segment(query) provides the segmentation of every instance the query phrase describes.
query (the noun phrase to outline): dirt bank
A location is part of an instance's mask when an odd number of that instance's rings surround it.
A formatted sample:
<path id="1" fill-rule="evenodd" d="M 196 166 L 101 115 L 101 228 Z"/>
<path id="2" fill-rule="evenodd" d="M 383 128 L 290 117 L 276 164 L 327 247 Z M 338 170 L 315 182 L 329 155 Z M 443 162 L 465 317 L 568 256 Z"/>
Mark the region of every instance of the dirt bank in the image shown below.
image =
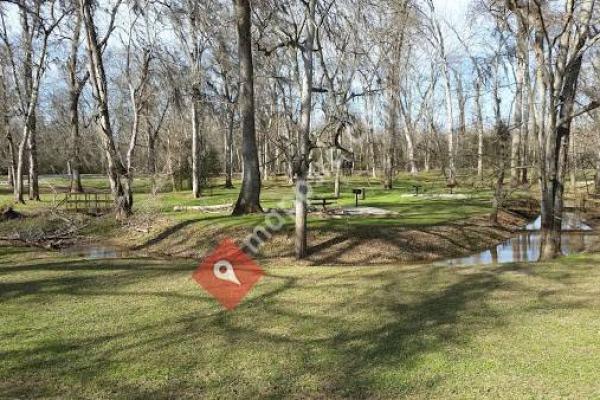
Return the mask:
<path id="1" fill-rule="evenodd" d="M 500 214 L 500 225 L 494 226 L 490 224 L 487 215 L 441 225 L 418 228 L 407 228 L 400 225 L 371 223 L 347 225 L 339 224 L 335 225 L 325 224 L 309 227 L 310 257 L 304 262 L 308 265 L 377 265 L 432 261 L 463 256 L 488 248 L 513 236 L 515 231 L 525 225 L 535 217 L 536 211 L 519 206 Z M 231 228 L 224 232 L 216 228 L 198 227 L 191 224 L 176 229 L 172 227 L 132 248 L 134 251 L 164 257 L 181 257 L 201 259 L 222 240 L 229 237 L 241 243 L 249 232 L 248 228 Z M 275 235 L 263 245 L 258 258 L 277 260 L 283 263 L 293 262 L 294 237 L 292 229 L 287 229 Z"/>
<path id="2" fill-rule="evenodd" d="M 433 226 L 411 227 L 395 223 L 394 219 L 365 219 L 361 217 L 353 217 L 349 220 L 322 220 L 309 224 L 309 237 L 310 255 L 304 263 L 308 265 L 378 265 L 435 261 L 469 255 L 493 246 L 513 236 L 515 231 L 525 225 L 537 215 L 537 209 L 528 204 L 511 203 L 510 211 L 500 213 L 500 225 L 492 226 L 486 215 Z M 218 245 L 224 238 L 232 238 L 241 244 L 252 230 L 247 226 L 229 226 L 224 229 L 222 225 L 201 223 L 197 220 L 172 221 L 166 218 L 154 219 L 151 230 L 139 229 L 139 223 L 117 226 L 108 219 L 93 220 L 94 228 L 86 234 L 85 230 L 78 230 L 66 240 L 64 224 L 58 224 L 56 218 L 44 218 L 38 217 L 29 219 L 36 229 L 26 229 L 18 234 L 37 239 L 41 232 L 58 239 L 43 247 L 52 248 L 71 246 L 117 246 L 120 253 L 136 256 L 190 258 L 201 259 Z M 276 234 L 262 246 L 258 257 L 284 263 L 296 262 L 293 258 L 294 240 L 293 226 L 288 225 L 284 230 Z M 76 226 L 85 226 L 93 221 L 84 218 Z M 24 244 L 30 241 L 21 240 Z M 70 219 L 69 225 L 74 226 Z"/>
<path id="3" fill-rule="evenodd" d="M 515 231 L 525 225 L 530 219 L 512 212 L 503 212 L 500 217 L 502 225 L 496 226 L 490 225 L 487 217 L 479 217 L 453 223 L 430 227 L 407 229 L 400 226 L 371 227 L 367 229 L 351 229 L 345 232 L 313 231 L 310 236 L 311 255 L 305 263 L 311 265 L 377 265 L 432 261 L 469 255 L 493 246 L 513 236 Z M 262 257 L 292 259 L 294 255 L 289 251 L 281 251 L 281 249 L 293 249 L 293 236 L 278 236 L 263 247 Z"/>

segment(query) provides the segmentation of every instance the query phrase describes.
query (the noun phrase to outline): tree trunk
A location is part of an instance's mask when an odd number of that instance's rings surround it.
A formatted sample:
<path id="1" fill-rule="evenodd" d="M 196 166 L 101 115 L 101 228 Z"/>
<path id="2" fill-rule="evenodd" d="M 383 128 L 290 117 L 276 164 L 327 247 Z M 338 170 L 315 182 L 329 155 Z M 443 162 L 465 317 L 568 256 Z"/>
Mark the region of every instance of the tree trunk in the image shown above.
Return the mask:
<path id="1" fill-rule="evenodd" d="M 31 124 L 30 133 L 28 137 L 29 171 L 30 184 L 29 187 L 29 200 L 40 201 L 39 188 L 38 165 L 37 147 L 36 132 L 37 125 L 35 119 L 35 113 L 31 120 Z"/>
<path id="2" fill-rule="evenodd" d="M 197 86 L 194 90 L 194 95 L 192 101 L 191 117 L 192 119 L 192 187 L 193 197 L 197 199 L 201 197 L 201 149 L 200 126 L 200 106 L 199 108 L 200 96 L 199 89 Z"/>
<path id="3" fill-rule="evenodd" d="M 70 145 L 70 157 L 69 161 L 70 167 L 70 193 L 83 193 L 80 171 L 81 163 L 79 151 L 80 147 L 79 116 L 79 101 L 83 87 L 89 76 L 87 74 L 83 79 L 79 80 L 77 74 L 78 58 L 82 20 L 82 16 L 80 12 L 76 12 L 76 21 L 71 40 L 71 50 L 67 65 L 69 88 L 69 108 L 71 132 Z"/>
<path id="4" fill-rule="evenodd" d="M 389 143 L 389 147 L 385 157 L 385 172 L 384 189 L 389 190 L 393 189 L 394 185 L 395 169 L 396 165 L 397 137 L 398 113 L 398 94 L 399 86 L 396 67 L 392 65 L 390 78 L 391 84 L 390 98 L 388 108 L 388 121 Z"/>
<path id="5" fill-rule="evenodd" d="M 369 165 L 370 163 L 371 174 L 373 178 L 377 178 L 376 169 L 376 152 L 374 134 L 375 136 L 375 119 L 374 104 L 375 102 L 372 96 L 368 96 L 366 103 L 367 123 L 368 127 L 367 132 L 367 154 L 370 158 L 368 160 Z"/>
<path id="6" fill-rule="evenodd" d="M 8 167 L 7 175 L 7 179 L 8 185 L 10 188 L 14 188 L 14 169 L 12 165 Z"/>
<path id="7" fill-rule="evenodd" d="M 570 150 L 569 165 L 569 169 L 571 184 L 571 188 L 572 192 L 575 196 L 576 200 L 578 191 L 577 182 L 577 162 L 576 147 L 575 136 L 570 141 Z"/>
<path id="8" fill-rule="evenodd" d="M 458 134 L 456 140 L 458 149 L 463 149 L 464 141 L 466 137 L 466 109 L 467 99 L 465 95 L 461 75 L 456 69 L 454 72 L 457 89 L 458 109 L 458 117 L 459 121 L 458 130 Z"/>
<path id="9" fill-rule="evenodd" d="M 324 176 L 329 176 L 330 174 L 330 172 L 326 170 L 325 161 L 325 154 L 326 154 L 324 149 L 320 149 L 320 153 L 319 162 L 320 173 Z"/>
<path id="10" fill-rule="evenodd" d="M 484 180 L 484 165 L 483 161 L 484 151 L 484 131 L 483 114 L 481 100 L 481 96 L 482 88 L 483 84 L 481 76 L 478 76 L 475 85 L 475 102 L 477 114 L 477 121 L 476 125 L 478 142 L 477 161 L 477 173 L 480 180 Z"/>
<path id="11" fill-rule="evenodd" d="M 493 92 L 495 120 L 496 137 L 498 141 L 498 146 L 497 157 L 498 159 L 496 175 L 496 185 L 495 194 L 493 200 L 493 210 L 490 219 L 491 224 L 498 224 L 498 214 L 503 205 L 504 199 L 504 184 L 506 164 L 505 162 L 507 142 L 510 140 L 510 131 L 501 119 L 501 103 L 499 83 L 500 79 L 500 52 L 497 51 L 494 67 L 494 72 L 495 76 Z"/>
<path id="12" fill-rule="evenodd" d="M 73 93 L 73 88 L 70 97 L 70 114 L 71 136 L 71 148 L 70 155 L 71 153 L 70 164 L 71 170 L 70 193 L 82 193 L 83 190 L 80 173 L 79 140 L 79 113 L 78 109 L 79 95 L 78 93 Z"/>
<path id="13" fill-rule="evenodd" d="M 595 182 L 595 194 L 600 194 L 600 147 L 596 152 L 596 155 L 595 170 L 596 168 L 594 184 Z"/>
<path id="14" fill-rule="evenodd" d="M 507 127 L 503 123 L 499 123 L 496 127 L 496 135 L 498 139 L 498 152 L 497 150 L 498 163 L 496 175 L 496 184 L 495 193 L 492 206 L 493 209 L 490 220 L 493 225 L 498 224 L 498 217 L 499 211 L 503 208 L 504 198 L 504 185 L 506 165 L 505 159 L 506 157 L 506 148 L 510 137 L 510 133 Z"/>
<path id="15" fill-rule="evenodd" d="M 564 75 L 555 75 L 553 85 L 548 87 L 553 92 L 549 103 L 550 117 L 549 127 L 545 137 L 540 143 L 543 147 L 540 151 L 542 201 L 542 236 L 540 260 L 548 260 L 556 258 L 561 255 L 562 239 L 562 220 L 564 208 L 564 193 L 568 166 L 569 148 L 571 129 L 571 121 L 569 117 L 573 113 L 579 75 L 581 70 L 583 53 L 575 57 L 571 63 L 570 68 L 564 71 Z M 563 47 L 568 39 L 563 36 L 561 44 Z M 558 68 L 564 66 L 559 58 Z"/>
<path id="16" fill-rule="evenodd" d="M 392 190 L 394 185 L 394 174 L 395 176 L 394 167 L 394 162 L 395 164 L 394 155 L 392 149 L 389 150 L 385 157 L 385 169 L 384 190 Z"/>
<path id="17" fill-rule="evenodd" d="M 523 131 L 523 117 L 524 99 L 523 92 L 525 77 L 527 67 L 525 63 L 523 51 L 519 49 L 523 46 L 519 43 L 517 62 L 516 81 L 516 89 L 513 122 L 519 128 L 512 131 L 510 166 L 511 170 L 510 174 L 511 178 L 511 186 L 515 187 L 519 185 L 521 174 L 520 175 L 521 159 L 520 155 L 521 149 L 521 134 Z M 519 42 L 523 40 L 520 38 Z"/>
<path id="18" fill-rule="evenodd" d="M 133 103 L 134 112 L 132 128 L 130 139 L 126 156 L 126 185 L 128 188 L 132 188 L 134 175 L 133 174 L 133 159 L 139 133 L 140 110 L 138 107 L 137 101 L 134 100 Z M 127 190 L 129 204 L 133 205 L 133 193 L 131 190 Z"/>
<path id="19" fill-rule="evenodd" d="M 173 155 L 171 147 L 170 135 L 170 130 L 168 130 L 166 138 L 167 152 L 167 170 L 170 177 L 171 178 L 172 192 L 177 192 L 177 179 L 174 166 Z"/>
<path id="20" fill-rule="evenodd" d="M 97 32 L 92 10 L 91 0 L 79 0 L 79 5 L 83 18 L 86 34 L 88 57 L 88 64 L 92 86 L 98 107 L 99 122 L 102 134 L 103 145 L 106 156 L 108 175 L 112 194 L 114 199 L 117 218 L 123 218 L 128 216 L 132 213 L 131 192 L 131 186 L 127 179 L 127 172 L 121 161 L 114 142 L 108 103 L 108 92 L 106 76 L 102 56 L 102 50 L 99 44 Z"/>
<path id="21" fill-rule="evenodd" d="M 265 134 L 265 135 L 263 143 L 264 152 L 263 153 L 263 176 L 264 182 L 268 180 L 270 175 L 269 142 L 266 133 Z"/>
<path id="22" fill-rule="evenodd" d="M 9 164 L 7 168 L 7 176 L 8 186 L 14 189 L 15 176 L 16 170 L 16 153 L 15 144 L 12 135 L 12 130 L 10 126 L 10 121 L 8 109 L 8 101 L 5 78 L 3 72 L 3 68 L 0 68 L 0 102 L 3 102 L 0 106 L 0 113 L 3 115 L 2 122 L 4 129 L 9 158 Z"/>
<path id="23" fill-rule="evenodd" d="M 242 137 L 242 147 L 244 168 L 241 189 L 233 214 L 239 215 L 262 212 L 260 202 L 261 180 L 256 139 L 255 124 L 254 81 L 254 74 L 252 50 L 251 23 L 251 9 L 249 0 L 234 0 L 237 24 L 240 74 L 240 93 L 239 97 Z"/>
<path id="24" fill-rule="evenodd" d="M 530 62 L 529 55 L 529 47 L 527 47 L 524 57 L 524 75 L 523 98 L 523 106 L 521 133 L 521 159 L 522 167 L 520 171 L 520 180 L 523 185 L 527 184 L 529 180 L 528 173 L 528 165 L 530 160 L 529 153 L 530 131 L 529 133 L 530 116 L 531 88 L 531 79 L 529 69 Z"/>
<path id="25" fill-rule="evenodd" d="M 33 73 L 33 30 L 39 28 L 36 21 L 36 27 L 30 27 L 28 11 L 23 7 L 20 11 L 22 26 L 22 32 L 24 55 L 23 73 L 25 90 L 25 95 L 27 103 L 24 112 L 23 134 L 19 146 L 17 160 L 17 175 L 15 180 L 14 193 L 14 198 L 15 202 L 24 203 L 23 194 L 23 177 L 26 149 L 29 148 L 29 157 L 31 165 L 29 171 L 30 187 L 30 199 L 39 200 L 39 192 L 37 178 L 37 152 L 35 138 L 31 139 L 30 136 L 35 135 L 35 122 L 40 83 L 45 66 L 45 62 L 47 53 L 48 33 L 44 31 L 44 37 L 40 51 L 36 74 Z"/>
<path id="26" fill-rule="evenodd" d="M 15 181 L 16 181 L 15 177 L 16 169 L 16 154 L 14 142 L 12 136 L 8 122 L 4 121 L 6 122 L 6 136 L 8 144 L 8 149 L 10 166 L 9 164 L 8 169 L 8 186 L 14 189 Z"/>
<path id="27" fill-rule="evenodd" d="M 448 63 L 445 58 L 445 53 L 444 53 L 443 59 L 442 70 L 444 78 L 445 87 L 446 121 L 446 129 L 448 144 L 448 162 L 449 174 L 448 178 L 451 182 L 454 181 L 455 174 L 454 139 L 455 132 L 454 131 L 454 122 L 453 105 L 450 76 Z"/>
<path id="28" fill-rule="evenodd" d="M 342 159 L 341 154 L 337 159 L 335 163 L 335 170 L 334 191 L 334 196 L 339 199 L 341 194 L 341 171 Z"/>
<path id="29" fill-rule="evenodd" d="M 24 199 L 23 195 L 24 189 L 23 190 L 24 185 L 23 178 L 25 158 L 25 152 L 29 134 L 29 128 L 26 123 L 23 132 L 23 137 L 19 145 L 17 159 L 17 164 L 15 180 L 14 191 L 14 201 L 18 203 L 24 203 Z"/>
<path id="30" fill-rule="evenodd" d="M 413 176 L 418 174 L 418 170 L 415 158 L 415 154 L 414 143 L 410 129 L 406 124 L 404 128 L 405 137 L 407 148 L 407 153 L 409 165 L 409 171 Z"/>
<path id="31" fill-rule="evenodd" d="M 370 143 L 371 153 L 371 157 L 372 169 L 371 174 L 374 179 L 377 178 L 376 151 L 375 143 L 373 138 L 372 137 Z"/>
<path id="32" fill-rule="evenodd" d="M 148 146 L 147 161 L 147 173 L 151 175 L 155 175 L 157 171 L 156 162 L 156 138 L 152 131 L 148 128 L 147 133 Z"/>
<path id="33" fill-rule="evenodd" d="M 311 123 L 312 101 L 313 77 L 313 50 L 315 35 L 315 28 L 316 0 L 309 0 L 307 4 L 307 21 L 306 34 L 302 53 L 303 67 L 301 106 L 301 117 L 299 133 L 300 135 L 299 160 L 296 166 L 296 193 L 295 208 L 296 212 L 295 219 L 295 251 L 297 259 L 304 259 L 308 255 L 307 232 L 308 190 L 308 185 L 306 180 L 308 169 L 310 162 L 310 139 Z"/>
<path id="34" fill-rule="evenodd" d="M 430 170 L 430 159 L 431 155 L 429 139 L 425 136 L 424 145 L 424 170 L 427 174 Z"/>
<path id="35" fill-rule="evenodd" d="M 156 139 L 153 133 L 149 128 L 148 130 L 147 138 L 148 140 L 147 167 L 147 171 L 150 176 L 151 182 L 151 189 L 153 194 L 156 194 L 158 189 L 157 187 L 156 176 L 157 169 L 156 168 Z"/>
<path id="36" fill-rule="evenodd" d="M 229 104 L 227 114 L 227 130 L 225 133 L 225 189 L 233 189 L 233 126 L 235 119 L 235 113 L 232 105 Z"/>

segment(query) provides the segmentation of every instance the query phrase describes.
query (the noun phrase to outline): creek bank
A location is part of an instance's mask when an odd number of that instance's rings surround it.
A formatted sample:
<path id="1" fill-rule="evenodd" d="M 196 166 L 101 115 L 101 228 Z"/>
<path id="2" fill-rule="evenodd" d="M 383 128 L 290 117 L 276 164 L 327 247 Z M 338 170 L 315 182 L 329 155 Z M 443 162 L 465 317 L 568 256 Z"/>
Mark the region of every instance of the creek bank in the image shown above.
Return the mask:
<path id="1" fill-rule="evenodd" d="M 310 256 L 303 262 L 307 265 L 379 265 L 430 262 L 467 256 L 504 242 L 512 237 L 537 215 L 538 209 L 512 202 L 509 211 L 500 212 L 500 225 L 491 225 L 486 215 L 432 226 L 412 227 L 394 224 L 394 218 L 371 218 L 363 224 L 325 223 L 314 224 L 309 230 Z M 154 225 L 150 234 L 143 234 L 124 227 L 109 230 L 62 243 L 60 250 L 67 255 L 94 259 L 128 257 L 184 258 L 202 259 L 225 238 L 232 238 L 241 243 L 252 230 L 247 226 L 204 225 L 195 220 L 176 223 L 166 220 Z M 288 227 L 266 241 L 257 258 L 285 264 L 296 262 L 293 257 L 294 241 L 293 227 Z"/>
<path id="2" fill-rule="evenodd" d="M 439 225 L 419 227 L 408 227 L 391 223 L 379 224 L 377 219 L 372 219 L 374 223 L 339 225 L 318 224 L 309 228 L 309 240 L 311 251 L 308 259 L 302 262 L 308 265 L 379 265 L 422 262 L 429 262 L 465 256 L 501 243 L 512 237 L 536 216 L 536 209 L 518 207 L 509 211 L 500 212 L 500 225 L 491 225 L 485 215 Z M 167 228 L 161 233 L 132 248 L 135 252 L 158 257 L 190 258 L 201 259 L 225 238 L 233 238 L 240 243 L 252 231 L 247 227 L 231 227 L 225 230 L 219 227 L 209 226 L 199 226 L 191 223 L 177 229 Z M 264 243 L 257 258 L 288 264 L 294 262 L 294 239 L 293 226 L 274 235 Z"/>
<path id="3" fill-rule="evenodd" d="M 534 221 L 530 223 L 513 237 L 502 243 L 480 252 L 464 257 L 441 261 L 436 265 L 466 267 L 477 265 L 487 265 L 538 262 L 541 251 L 541 216 Z M 563 216 L 562 227 L 562 251 L 564 255 L 569 255 L 587 252 L 596 249 L 598 242 L 597 233 L 585 221 L 581 213 L 566 212 Z"/>

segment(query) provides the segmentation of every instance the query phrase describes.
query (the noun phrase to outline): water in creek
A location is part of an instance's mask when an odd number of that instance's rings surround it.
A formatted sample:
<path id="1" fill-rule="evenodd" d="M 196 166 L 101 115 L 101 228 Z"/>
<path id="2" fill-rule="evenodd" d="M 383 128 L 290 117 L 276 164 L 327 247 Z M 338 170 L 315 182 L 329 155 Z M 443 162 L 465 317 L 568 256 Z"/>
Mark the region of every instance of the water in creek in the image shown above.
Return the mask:
<path id="1" fill-rule="evenodd" d="M 540 250 L 541 235 L 539 231 L 541 226 L 541 218 L 539 218 L 528 225 L 514 237 L 497 246 L 474 255 L 460 258 L 441 261 L 438 265 L 453 266 L 465 266 L 499 264 L 518 262 L 534 262 L 539 258 Z M 577 213 L 566 213 L 563 219 L 563 231 L 562 250 L 564 254 L 574 254 L 588 250 L 594 244 L 598 242 L 598 236 L 592 232 L 592 228 L 585 223 Z M 62 253 L 69 256 L 95 260 L 121 258 L 128 256 L 128 251 L 119 247 L 107 245 L 83 245 L 64 249 Z"/>
<path id="2" fill-rule="evenodd" d="M 584 222 L 580 214 L 578 213 L 564 213 L 562 223 L 562 228 L 563 232 L 576 231 L 591 232 L 592 228 Z M 525 228 L 526 231 L 539 231 L 541 228 L 541 215 L 533 222 L 527 225 Z"/>
<path id="3" fill-rule="evenodd" d="M 70 257 L 78 257 L 93 260 L 122 258 L 127 256 L 127 251 L 118 247 L 106 245 L 82 245 L 68 248 L 62 250 L 61 253 Z"/>
<path id="4" fill-rule="evenodd" d="M 539 231 L 541 227 L 541 217 L 527 225 L 524 231 L 520 232 L 514 237 L 497 246 L 479 253 L 466 257 L 442 261 L 440 264 L 448 266 L 465 266 L 499 264 L 518 262 L 534 262 L 538 260 L 540 253 L 541 234 Z M 598 240 L 597 236 L 592 233 L 592 228 L 583 222 L 579 214 L 571 213 L 566 213 L 563 219 L 563 227 L 562 250 L 565 255 L 583 252 L 589 249 Z"/>

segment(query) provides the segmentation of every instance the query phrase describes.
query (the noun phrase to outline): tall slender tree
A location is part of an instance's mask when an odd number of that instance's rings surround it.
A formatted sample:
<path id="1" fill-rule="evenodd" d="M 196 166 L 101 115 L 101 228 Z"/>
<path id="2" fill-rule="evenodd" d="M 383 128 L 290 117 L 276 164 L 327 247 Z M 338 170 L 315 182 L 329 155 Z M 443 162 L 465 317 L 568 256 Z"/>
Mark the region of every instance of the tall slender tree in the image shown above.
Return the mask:
<path id="1" fill-rule="evenodd" d="M 261 181 L 256 140 L 255 125 L 254 78 L 251 27 L 251 10 L 249 0 L 234 0 L 238 35 L 240 78 L 240 88 L 239 103 L 241 119 L 243 166 L 243 177 L 240 194 L 233 211 L 234 215 L 262 212 L 260 203 Z"/>
<path id="2" fill-rule="evenodd" d="M 310 163 L 311 143 L 310 135 L 311 131 L 312 103 L 314 63 L 314 46 L 316 30 L 316 0 L 309 0 L 305 5 L 305 20 L 306 26 L 304 40 L 301 49 L 302 67 L 303 65 L 301 103 L 301 118 L 299 130 L 299 156 L 295 165 L 296 174 L 295 227 L 296 232 L 295 243 L 296 257 L 303 260 L 308 254 L 307 233 L 308 187 L 307 177 Z"/>
<path id="3" fill-rule="evenodd" d="M 110 113 L 108 90 L 108 82 L 104 65 L 103 50 L 112 32 L 115 19 L 122 0 L 117 0 L 110 12 L 109 28 L 104 38 L 100 39 L 97 32 L 96 19 L 94 13 L 94 8 L 91 0 L 78 0 L 78 10 L 82 15 L 86 36 L 88 59 L 88 65 L 92 86 L 97 104 L 99 122 L 103 147 L 106 157 L 110 185 L 115 204 L 117 218 L 124 218 L 130 215 L 132 211 L 132 189 L 127 175 L 128 171 L 123 163 L 116 146 Z"/>
<path id="4" fill-rule="evenodd" d="M 86 71 L 83 75 L 79 75 L 79 59 L 80 37 L 82 26 L 82 16 L 80 12 L 73 12 L 73 22 L 70 51 L 69 57 L 67 61 L 67 72 L 69 88 L 69 118 L 71 131 L 70 144 L 70 159 L 69 161 L 71 174 L 70 191 L 73 193 L 83 193 L 83 188 L 81 178 L 80 139 L 79 103 L 83 89 L 89 77 L 89 71 Z"/>
<path id="5" fill-rule="evenodd" d="M 23 178 L 26 155 L 29 160 L 29 198 L 33 200 L 39 200 L 38 171 L 36 130 L 36 121 L 39 98 L 42 79 L 47 68 L 48 49 L 52 33 L 59 25 L 66 14 L 66 10 L 59 8 L 56 1 L 41 2 L 37 1 L 30 3 L 22 1 L 14 3 L 20 20 L 21 35 L 20 46 L 22 52 L 18 52 L 11 40 L 4 8 L 0 10 L 0 19 L 1 25 L 0 38 L 5 46 L 18 99 L 17 106 L 17 114 L 21 115 L 23 130 L 16 154 L 16 171 L 14 175 L 14 201 L 24 203 L 24 191 Z M 18 59 L 18 53 L 23 55 Z"/>

